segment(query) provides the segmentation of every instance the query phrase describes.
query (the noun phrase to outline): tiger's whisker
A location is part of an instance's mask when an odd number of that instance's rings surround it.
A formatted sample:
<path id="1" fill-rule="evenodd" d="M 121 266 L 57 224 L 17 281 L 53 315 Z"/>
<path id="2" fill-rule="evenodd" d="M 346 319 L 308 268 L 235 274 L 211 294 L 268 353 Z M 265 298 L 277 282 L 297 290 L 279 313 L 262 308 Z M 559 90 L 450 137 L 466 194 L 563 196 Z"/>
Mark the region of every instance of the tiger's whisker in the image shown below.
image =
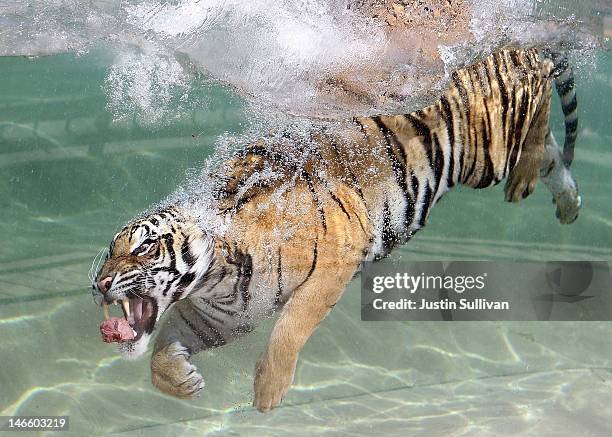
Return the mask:
<path id="1" fill-rule="evenodd" d="M 91 266 L 88 273 L 88 276 L 90 280 L 90 283 L 93 283 L 95 278 L 94 273 L 94 264 L 96 264 L 96 270 L 99 265 L 99 262 L 97 265 L 96 262 L 104 250 L 104 246 L 96 255 L 93 259 L 92 262 Z"/>

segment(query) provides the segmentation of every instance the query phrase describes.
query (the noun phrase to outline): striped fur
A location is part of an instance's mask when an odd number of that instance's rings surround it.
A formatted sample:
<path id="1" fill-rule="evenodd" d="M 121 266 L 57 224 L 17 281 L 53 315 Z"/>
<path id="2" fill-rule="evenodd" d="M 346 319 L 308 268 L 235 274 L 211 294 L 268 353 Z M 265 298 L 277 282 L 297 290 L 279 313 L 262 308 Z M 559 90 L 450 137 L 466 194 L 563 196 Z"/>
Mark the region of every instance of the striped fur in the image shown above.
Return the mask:
<path id="1" fill-rule="evenodd" d="M 263 412 L 277 406 L 291 383 L 299 350 L 338 299 L 364 260 L 379 260 L 425 225 L 433 205 L 452 187 L 459 184 L 482 189 L 506 180 L 505 199 L 515 202 L 531 194 L 540 175 L 558 203 L 558 216 L 563 223 L 575 220 L 581 202 L 569 170 L 575 139 L 575 98 L 573 82 L 566 63 L 553 64 L 553 55 L 542 56 L 535 50 L 506 49 L 452 75 L 451 86 L 435 105 L 404 115 L 355 118 L 336 129 L 313 130 L 306 142 L 287 134 L 273 140 L 263 139 L 245 148 L 218 169 L 212 209 L 229 225 L 222 235 L 200 226 L 191 205 L 179 203 L 126 226 L 114 239 L 108 257 L 95 281 L 114 273 L 119 279 L 102 298 L 111 301 L 134 292 L 156 301 L 156 322 L 164 311 L 167 321 L 159 330 L 151 363 L 153 383 L 164 392 L 183 398 L 196 397 L 204 385 L 201 376 L 189 361 L 190 356 L 204 349 L 220 346 L 252 330 L 260 319 L 282 308 L 266 349 L 256 367 L 255 406 Z M 548 128 L 552 81 L 561 94 L 567 124 L 565 150 L 562 154 Z M 141 337 L 139 345 L 123 347 L 142 353 L 149 338 Z M 93 292 L 100 298 L 96 283 Z"/>
<path id="2" fill-rule="evenodd" d="M 565 131 L 565 139 L 563 149 L 563 162 L 568 168 L 571 164 L 574 157 L 574 149 L 577 136 L 578 125 L 577 104 L 573 72 L 567 58 L 564 54 L 556 52 L 545 51 L 544 55 L 550 58 L 554 64 L 553 76 L 555 79 L 555 86 L 561 100 L 561 104 L 564 115 Z"/>

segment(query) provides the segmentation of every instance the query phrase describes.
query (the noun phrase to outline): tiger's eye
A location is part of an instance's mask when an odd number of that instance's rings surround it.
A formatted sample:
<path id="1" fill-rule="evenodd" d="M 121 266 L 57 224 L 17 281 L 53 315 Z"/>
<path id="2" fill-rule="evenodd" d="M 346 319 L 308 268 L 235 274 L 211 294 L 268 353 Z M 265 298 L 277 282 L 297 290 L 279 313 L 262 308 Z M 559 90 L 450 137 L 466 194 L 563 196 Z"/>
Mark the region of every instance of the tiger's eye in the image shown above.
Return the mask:
<path id="1" fill-rule="evenodd" d="M 150 246 L 150 244 L 142 244 L 142 245 L 138 247 L 132 252 L 134 256 L 135 255 L 139 255 L 142 254 L 147 251 Z"/>

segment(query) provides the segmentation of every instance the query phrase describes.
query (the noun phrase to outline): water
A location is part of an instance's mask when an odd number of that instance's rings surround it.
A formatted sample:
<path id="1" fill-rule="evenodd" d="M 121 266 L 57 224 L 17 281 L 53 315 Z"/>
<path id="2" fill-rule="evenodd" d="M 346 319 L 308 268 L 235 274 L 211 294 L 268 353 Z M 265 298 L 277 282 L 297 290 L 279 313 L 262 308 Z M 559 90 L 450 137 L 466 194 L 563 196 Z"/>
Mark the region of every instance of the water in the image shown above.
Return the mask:
<path id="1" fill-rule="evenodd" d="M 72 434 L 189 435 L 215 434 L 282 435 L 390 433 L 394 435 L 494 435 L 527 432 L 533 435 L 604 435 L 609 429 L 612 371 L 611 323 L 506 323 L 360 322 L 359 280 L 353 281 L 343 298 L 303 350 L 293 386 L 278 411 L 262 416 L 250 407 L 254 364 L 265 343 L 273 321 L 269 320 L 243 340 L 194 358 L 207 383 L 201 399 L 191 402 L 172 399 L 157 392 L 149 382 L 148 356 L 133 363 L 118 359 L 115 349 L 99 340 L 100 311 L 91 301 L 87 274 L 93 257 L 127 220 L 168 195 L 199 169 L 222 139 L 257 129 L 251 101 L 205 77 L 183 76 L 171 63 L 153 63 L 139 96 L 154 96 L 137 107 L 125 101 L 112 78 L 121 72 L 115 53 L 96 48 L 80 53 L 61 53 L 36 58 L 0 57 L 0 235 L 4 236 L 0 251 L 0 415 L 70 415 Z M 560 227 L 543 186 L 519 206 L 504 203 L 501 187 L 482 191 L 455 189 L 434 208 L 428 226 L 391 257 L 409 260 L 474 259 L 612 260 L 612 208 L 607 190 L 612 172 L 612 116 L 608 105 L 612 92 L 612 55 L 597 50 L 584 74 L 577 77 L 581 125 L 574 168 L 585 206 L 576 224 Z M 560 110 L 555 101 L 552 120 L 557 137 L 562 137 Z M 174 87 L 164 92 L 164 82 Z"/>

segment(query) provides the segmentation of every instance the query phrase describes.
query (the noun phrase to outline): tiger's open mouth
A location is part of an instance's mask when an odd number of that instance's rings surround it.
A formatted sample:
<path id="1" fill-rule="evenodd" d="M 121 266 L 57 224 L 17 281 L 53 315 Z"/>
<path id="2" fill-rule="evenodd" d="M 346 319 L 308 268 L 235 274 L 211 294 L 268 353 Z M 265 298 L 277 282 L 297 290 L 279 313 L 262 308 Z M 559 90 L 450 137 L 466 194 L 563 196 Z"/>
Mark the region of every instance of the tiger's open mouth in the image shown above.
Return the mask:
<path id="1" fill-rule="evenodd" d="M 123 313 L 124 318 L 132 329 L 132 335 L 126 336 L 126 334 L 118 330 L 110 333 L 114 339 L 110 341 L 116 341 L 121 342 L 130 341 L 134 342 L 139 340 L 145 332 L 151 333 L 155 324 L 157 312 L 157 307 L 154 300 L 146 297 L 142 298 L 136 296 L 132 296 L 124 299 L 115 301 L 114 304 L 120 303 Z M 109 310 L 109 304 L 103 300 L 102 305 L 105 321 L 109 321 L 111 318 Z"/>

